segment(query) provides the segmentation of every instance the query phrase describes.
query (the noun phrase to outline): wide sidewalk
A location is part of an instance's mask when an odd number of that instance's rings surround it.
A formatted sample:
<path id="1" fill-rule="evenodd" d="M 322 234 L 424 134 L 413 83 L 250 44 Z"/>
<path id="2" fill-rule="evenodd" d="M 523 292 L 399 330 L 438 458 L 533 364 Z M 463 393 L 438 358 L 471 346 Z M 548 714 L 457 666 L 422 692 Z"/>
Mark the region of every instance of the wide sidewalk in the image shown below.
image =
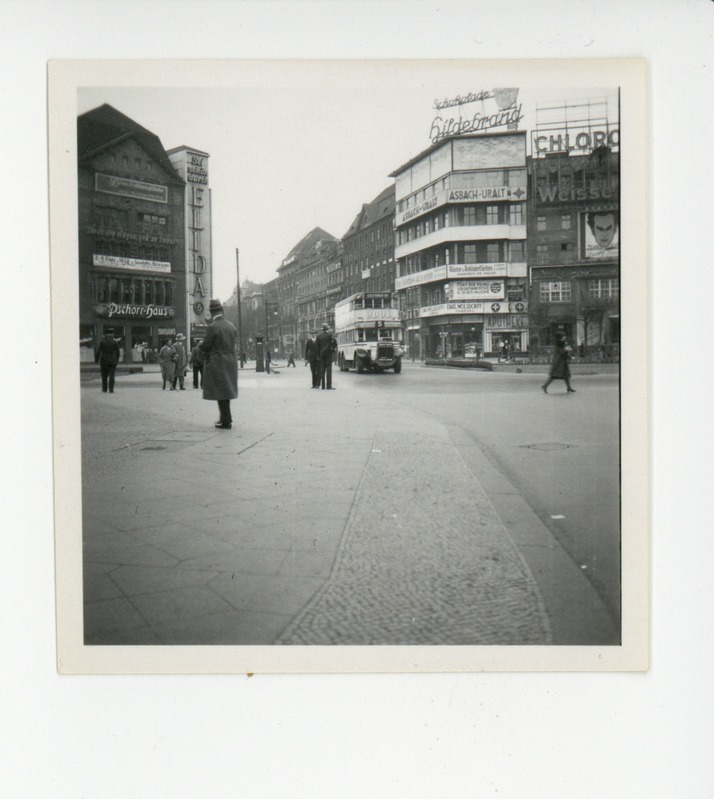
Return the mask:
<path id="1" fill-rule="evenodd" d="M 280 367 L 277 374 L 256 373 L 252 363 L 239 373 L 239 398 L 232 403 L 234 424 L 231 431 L 216 430 L 217 403 L 203 401 L 188 375 L 186 392 L 162 391 L 159 372 L 150 365 L 143 374 L 119 374 L 115 394 L 102 394 L 97 377 L 85 375 L 82 382 L 83 532 L 85 644 L 506 644 L 613 643 L 612 623 L 589 585 L 515 491 L 460 432 L 399 406 L 351 374 L 333 373 L 337 391 L 310 390 L 309 372 L 300 361 L 296 369 Z M 425 368 L 408 362 L 403 372 Z"/>

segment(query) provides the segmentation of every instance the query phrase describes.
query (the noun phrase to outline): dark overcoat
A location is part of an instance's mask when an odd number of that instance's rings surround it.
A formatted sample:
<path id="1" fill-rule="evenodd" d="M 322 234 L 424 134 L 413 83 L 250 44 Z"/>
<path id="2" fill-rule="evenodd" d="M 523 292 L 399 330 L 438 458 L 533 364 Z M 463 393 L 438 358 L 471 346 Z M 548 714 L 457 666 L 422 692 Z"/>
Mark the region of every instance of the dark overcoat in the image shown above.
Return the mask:
<path id="1" fill-rule="evenodd" d="M 336 348 L 336 341 L 332 333 L 327 330 L 324 330 L 318 334 L 315 341 L 318 358 L 322 363 L 329 363 L 332 359 L 333 353 Z"/>
<path id="2" fill-rule="evenodd" d="M 210 325 L 203 340 L 198 346 L 204 357 L 203 382 L 203 399 L 210 400 L 229 400 L 238 397 L 238 369 L 235 346 L 237 332 L 236 327 L 222 316 L 218 316 Z"/>
<path id="3" fill-rule="evenodd" d="M 305 348 L 305 360 L 311 363 L 315 363 L 318 357 L 316 341 L 311 338 L 307 340 Z"/>
<path id="4" fill-rule="evenodd" d="M 96 358 L 100 365 L 106 367 L 117 366 L 120 356 L 120 349 L 113 336 L 107 334 L 101 340 L 98 347 Z"/>
<path id="5" fill-rule="evenodd" d="M 566 347 L 565 342 L 558 342 L 555 346 L 553 356 L 549 373 L 549 377 L 553 379 L 570 379 L 569 361 L 570 359 L 569 351 Z"/>

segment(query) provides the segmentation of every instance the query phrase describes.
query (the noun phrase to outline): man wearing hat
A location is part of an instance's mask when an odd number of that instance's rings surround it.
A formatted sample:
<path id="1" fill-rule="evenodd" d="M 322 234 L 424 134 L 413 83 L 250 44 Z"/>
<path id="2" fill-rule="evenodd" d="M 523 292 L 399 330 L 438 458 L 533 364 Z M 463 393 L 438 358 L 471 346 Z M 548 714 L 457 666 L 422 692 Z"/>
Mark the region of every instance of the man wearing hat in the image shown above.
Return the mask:
<path id="1" fill-rule="evenodd" d="M 220 417 L 215 427 L 221 429 L 230 429 L 232 425 L 230 400 L 238 397 L 238 388 L 237 384 L 238 370 L 235 349 L 237 331 L 235 326 L 223 317 L 223 307 L 218 299 L 210 299 L 209 310 L 212 320 L 199 347 L 204 359 L 203 384 L 203 399 L 218 401 Z"/>
<path id="2" fill-rule="evenodd" d="M 172 383 L 172 390 L 176 390 L 177 381 L 181 390 L 185 390 L 185 377 L 187 369 L 187 357 L 183 342 L 185 339 L 184 334 L 178 333 L 175 338 L 174 348 L 177 355 Z"/>
<path id="3" fill-rule="evenodd" d="M 320 387 L 318 375 L 318 356 L 316 340 L 316 330 L 310 331 L 310 336 L 306 342 L 305 351 L 305 363 L 310 366 L 312 381 L 311 388 L 316 389 Z"/>
<path id="4" fill-rule="evenodd" d="M 318 383 L 322 389 L 334 390 L 332 383 L 332 364 L 333 354 L 336 348 L 336 342 L 331 332 L 327 323 L 323 323 L 321 331 L 317 336 L 315 341 L 317 349 L 318 359 Z"/>
<path id="5" fill-rule="evenodd" d="M 99 344 L 95 357 L 95 362 L 99 363 L 101 372 L 102 388 L 102 393 L 114 393 L 115 377 L 116 367 L 119 361 L 120 355 L 120 349 L 114 337 L 114 328 L 106 328 L 105 333 Z"/>

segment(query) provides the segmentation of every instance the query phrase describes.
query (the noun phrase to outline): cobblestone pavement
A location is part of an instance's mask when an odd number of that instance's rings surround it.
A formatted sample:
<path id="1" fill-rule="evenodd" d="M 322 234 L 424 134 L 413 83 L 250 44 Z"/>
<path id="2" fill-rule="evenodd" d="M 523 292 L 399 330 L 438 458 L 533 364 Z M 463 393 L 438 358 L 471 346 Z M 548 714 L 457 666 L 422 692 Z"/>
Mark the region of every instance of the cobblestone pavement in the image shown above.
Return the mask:
<path id="1" fill-rule="evenodd" d="M 419 420 L 419 444 L 415 446 L 413 434 L 417 420 L 402 413 L 377 431 L 334 568 L 323 589 L 277 640 L 284 644 L 549 644 L 550 629 L 533 578 L 503 526 L 499 522 L 478 482 L 465 466 L 442 424 Z"/>

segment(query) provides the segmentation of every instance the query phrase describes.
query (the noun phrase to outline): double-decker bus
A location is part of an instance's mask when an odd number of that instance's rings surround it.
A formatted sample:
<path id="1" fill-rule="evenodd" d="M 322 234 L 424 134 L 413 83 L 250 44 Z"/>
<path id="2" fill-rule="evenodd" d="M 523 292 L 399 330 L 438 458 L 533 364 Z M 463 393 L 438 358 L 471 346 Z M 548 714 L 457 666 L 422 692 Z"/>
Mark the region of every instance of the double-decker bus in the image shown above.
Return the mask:
<path id="1" fill-rule="evenodd" d="M 338 347 L 338 366 L 342 372 L 353 368 L 359 373 L 366 371 L 381 371 L 392 368 L 395 373 L 400 373 L 404 351 L 402 343 L 402 328 L 399 311 L 390 292 L 372 292 L 355 294 L 337 303 L 335 307 L 335 329 Z"/>

